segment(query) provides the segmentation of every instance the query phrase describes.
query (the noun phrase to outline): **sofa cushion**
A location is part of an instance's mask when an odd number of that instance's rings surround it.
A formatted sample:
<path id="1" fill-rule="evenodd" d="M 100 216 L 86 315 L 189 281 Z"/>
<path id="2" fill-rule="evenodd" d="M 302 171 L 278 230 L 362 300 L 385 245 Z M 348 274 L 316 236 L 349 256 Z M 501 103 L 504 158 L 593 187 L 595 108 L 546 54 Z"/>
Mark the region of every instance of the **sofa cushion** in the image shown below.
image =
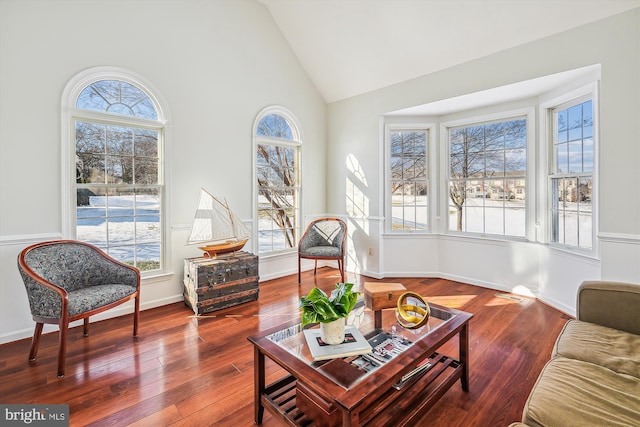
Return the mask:
<path id="1" fill-rule="evenodd" d="M 610 369 L 618 373 L 627 374 L 640 379 L 640 336 L 594 324 L 570 319 L 562 330 L 556 342 L 552 356 L 559 356 L 593 363 Z"/>
<path id="2" fill-rule="evenodd" d="M 615 373 L 607 368 L 583 361 L 556 356 L 545 365 L 525 405 L 522 421 L 530 426 L 563 427 L 605 426 L 609 427 L 624 426 L 640 426 L 640 379 L 628 375 Z"/>
<path id="3" fill-rule="evenodd" d="M 95 285 L 69 292 L 69 303 L 68 308 L 69 316 L 73 317 L 79 314 L 88 312 L 120 300 L 134 293 L 136 289 L 130 286 L 122 284 L 107 284 L 103 285 Z"/>

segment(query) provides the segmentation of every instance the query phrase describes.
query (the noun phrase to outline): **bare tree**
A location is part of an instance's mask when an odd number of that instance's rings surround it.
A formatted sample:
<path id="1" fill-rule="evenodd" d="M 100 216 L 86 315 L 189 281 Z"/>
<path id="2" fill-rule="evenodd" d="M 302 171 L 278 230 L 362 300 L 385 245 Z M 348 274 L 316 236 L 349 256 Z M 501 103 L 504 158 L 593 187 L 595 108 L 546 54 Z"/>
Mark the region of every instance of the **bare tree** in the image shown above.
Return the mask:
<path id="1" fill-rule="evenodd" d="M 158 180 L 158 135 L 157 131 L 111 126 L 96 123 L 84 122 L 76 122 L 76 181 L 81 184 L 92 183 L 105 183 L 105 179 L 110 182 L 134 184 L 134 173 L 136 184 L 156 184 Z"/>
<path id="2" fill-rule="evenodd" d="M 257 176 L 260 195 L 268 201 L 271 207 L 268 211 L 271 218 L 284 234 L 287 247 L 295 246 L 296 237 L 293 232 L 295 228 L 293 223 L 296 194 L 290 189 L 295 186 L 295 170 L 293 166 L 291 156 L 287 154 L 288 149 L 284 147 L 258 145 L 258 154 L 268 166 L 259 169 Z"/>
<path id="3" fill-rule="evenodd" d="M 259 189 L 259 193 L 270 205 L 269 209 L 261 210 L 262 214 L 266 213 L 283 233 L 286 247 L 294 247 L 297 241 L 295 221 L 296 219 L 295 206 L 297 206 L 297 192 L 296 149 L 290 145 L 266 144 L 259 144 L 257 148 L 257 178 Z M 291 128 L 282 116 L 272 114 L 261 120 L 258 126 L 257 134 L 281 139 L 292 140 Z"/>
<path id="4" fill-rule="evenodd" d="M 426 133 L 413 131 L 391 132 L 391 192 L 396 195 L 399 191 L 402 195 L 406 190 L 404 187 L 408 181 L 424 181 L 426 173 Z M 427 188 L 413 192 L 417 195 L 421 191 L 425 191 Z"/>
<path id="5" fill-rule="evenodd" d="M 524 171 L 526 154 L 524 152 L 526 145 L 526 120 L 519 119 L 510 121 L 451 129 L 449 133 L 450 139 L 450 175 L 449 196 L 456 209 L 457 218 L 456 229 L 461 232 L 463 228 L 463 207 L 469 192 L 469 182 L 474 179 L 481 180 L 498 176 L 505 177 L 508 171 Z M 503 182 L 498 188 L 504 194 L 507 189 Z M 487 191 L 486 181 L 483 181 L 482 190 Z"/>

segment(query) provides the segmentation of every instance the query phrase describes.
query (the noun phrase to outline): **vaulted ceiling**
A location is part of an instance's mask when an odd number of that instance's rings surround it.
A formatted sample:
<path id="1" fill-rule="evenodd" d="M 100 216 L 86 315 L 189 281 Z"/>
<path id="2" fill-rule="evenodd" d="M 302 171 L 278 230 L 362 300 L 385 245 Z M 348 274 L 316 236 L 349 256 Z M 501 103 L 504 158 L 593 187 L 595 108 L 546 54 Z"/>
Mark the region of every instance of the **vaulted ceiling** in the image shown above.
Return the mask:
<path id="1" fill-rule="evenodd" d="M 258 0 L 266 6 L 304 68 L 327 103 L 357 95 L 444 69 L 604 18 L 640 6 L 640 0 Z"/>

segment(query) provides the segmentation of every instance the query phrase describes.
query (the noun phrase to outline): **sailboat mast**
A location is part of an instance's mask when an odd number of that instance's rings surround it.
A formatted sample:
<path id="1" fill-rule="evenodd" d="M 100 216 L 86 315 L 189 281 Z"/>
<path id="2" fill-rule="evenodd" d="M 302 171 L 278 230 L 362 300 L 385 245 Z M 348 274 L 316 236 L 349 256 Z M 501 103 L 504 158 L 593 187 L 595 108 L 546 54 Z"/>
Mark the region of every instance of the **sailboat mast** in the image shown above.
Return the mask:
<path id="1" fill-rule="evenodd" d="M 226 209 L 231 223 L 233 235 L 237 240 L 238 235 L 237 237 L 236 227 L 231 209 L 230 209 L 227 201 L 225 197 L 224 202 Z"/>

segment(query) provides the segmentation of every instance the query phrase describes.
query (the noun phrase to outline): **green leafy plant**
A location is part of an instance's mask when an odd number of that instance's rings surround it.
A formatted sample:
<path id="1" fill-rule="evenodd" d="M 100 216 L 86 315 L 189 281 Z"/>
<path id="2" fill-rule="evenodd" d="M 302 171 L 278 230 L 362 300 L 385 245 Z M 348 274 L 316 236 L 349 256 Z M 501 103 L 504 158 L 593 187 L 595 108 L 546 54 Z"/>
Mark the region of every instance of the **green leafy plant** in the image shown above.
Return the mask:
<path id="1" fill-rule="evenodd" d="M 360 292 L 356 292 L 352 291 L 353 283 L 337 283 L 330 296 L 320 289 L 315 287 L 311 290 L 307 296 L 300 299 L 299 307 L 301 308 L 302 322 L 302 326 L 312 323 L 327 323 L 348 316 L 356 304 Z"/>

